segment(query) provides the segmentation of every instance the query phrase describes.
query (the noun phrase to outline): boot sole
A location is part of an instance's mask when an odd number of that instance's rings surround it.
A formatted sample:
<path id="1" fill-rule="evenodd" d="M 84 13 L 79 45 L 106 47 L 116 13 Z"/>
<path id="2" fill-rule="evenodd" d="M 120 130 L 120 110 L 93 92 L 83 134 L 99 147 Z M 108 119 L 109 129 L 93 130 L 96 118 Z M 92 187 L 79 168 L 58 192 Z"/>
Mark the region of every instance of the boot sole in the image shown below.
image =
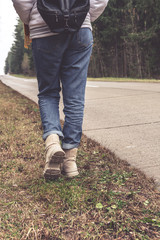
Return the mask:
<path id="1" fill-rule="evenodd" d="M 45 179 L 48 180 L 53 180 L 58 178 L 59 176 L 60 178 L 61 172 L 60 165 L 62 164 L 65 156 L 65 153 L 60 151 L 61 152 L 57 152 L 51 157 L 48 168 L 46 169 L 45 170 L 43 174 Z"/>

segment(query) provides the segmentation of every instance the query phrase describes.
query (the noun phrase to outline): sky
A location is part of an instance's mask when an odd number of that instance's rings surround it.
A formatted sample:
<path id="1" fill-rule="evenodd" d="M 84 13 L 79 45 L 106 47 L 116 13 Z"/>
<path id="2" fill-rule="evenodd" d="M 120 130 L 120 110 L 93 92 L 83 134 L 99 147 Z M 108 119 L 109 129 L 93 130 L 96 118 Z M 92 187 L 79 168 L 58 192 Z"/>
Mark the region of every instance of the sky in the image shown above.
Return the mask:
<path id="1" fill-rule="evenodd" d="M 2 75 L 4 74 L 4 70 L 5 60 L 11 47 L 13 42 L 14 42 L 14 32 L 15 26 L 17 23 L 18 16 L 15 11 L 11 0 L 0 0 L 0 75 Z"/>

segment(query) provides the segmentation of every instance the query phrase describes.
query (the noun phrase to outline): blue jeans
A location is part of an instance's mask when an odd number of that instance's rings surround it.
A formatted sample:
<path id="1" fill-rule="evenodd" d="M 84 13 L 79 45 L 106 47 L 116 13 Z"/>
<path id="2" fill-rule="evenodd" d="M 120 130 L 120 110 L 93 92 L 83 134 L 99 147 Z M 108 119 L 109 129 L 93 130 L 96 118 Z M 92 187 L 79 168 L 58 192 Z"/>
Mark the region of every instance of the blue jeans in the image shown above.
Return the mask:
<path id="1" fill-rule="evenodd" d="M 81 28 L 78 32 L 72 33 L 64 33 L 57 35 L 34 39 L 33 38 L 32 45 L 33 54 L 36 68 L 38 82 L 39 94 L 38 93 L 40 111 L 43 130 L 43 137 L 44 141 L 50 134 L 56 134 L 60 136 L 62 140 L 62 149 L 70 149 L 78 147 L 81 139 L 82 131 L 82 126 L 84 110 L 85 89 L 89 62 L 92 50 L 93 39 L 91 30 L 88 28 Z M 59 113 L 59 105 L 61 86 L 62 88 L 65 120 L 63 130 L 61 129 Z"/>

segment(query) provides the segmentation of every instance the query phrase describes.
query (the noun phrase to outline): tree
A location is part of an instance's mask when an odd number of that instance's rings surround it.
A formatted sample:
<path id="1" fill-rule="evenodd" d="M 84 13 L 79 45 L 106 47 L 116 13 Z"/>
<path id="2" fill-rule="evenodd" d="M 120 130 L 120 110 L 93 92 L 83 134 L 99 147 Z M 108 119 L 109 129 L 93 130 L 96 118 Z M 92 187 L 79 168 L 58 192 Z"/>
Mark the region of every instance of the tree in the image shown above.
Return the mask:
<path id="1" fill-rule="evenodd" d="M 159 46 L 160 28 L 160 0 L 110 0 L 108 6 L 104 12 L 104 13 L 94 25 L 95 33 L 95 43 L 89 71 L 90 75 L 103 76 L 130 77 L 137 77 L 141 78 L 146 77 L 160 77 L 160 68 L 159 64 L 160 52 Z M 96 71 L 94 65 L 96 63 Z M 99 65 L 96 62 L 97 58 Z"/>
<path id="2" fill-rule="evenodd" d="M 18 24 L 16 26 L 14 34 L 15 36 L 15 40 L 12 46 L 11 51 L 11 63 L 10 69 L 11 73 L 18 74 L 22 73 L 22 70 L 21 65 L 23 60 L 24 50 L 24 46 L 23 48 L 24 43 L 23 30 L 23 25 L 21 21 L 19 20 L 18 19 Z"/>
<path id="3" fill-rule="evenodd" d="M 12 45 L 10 52 L 9 52 L 5 62 L 5 73 L 7 74 L 8 72 L 12 74 L 20 74 L 35 75 L 32 53 L 31 48 L 27 49 L 24 48 L 24 33 L 23 24 L 19 18 L 16 26 L 14 34 L 15 38 L 14 42 Z"/>

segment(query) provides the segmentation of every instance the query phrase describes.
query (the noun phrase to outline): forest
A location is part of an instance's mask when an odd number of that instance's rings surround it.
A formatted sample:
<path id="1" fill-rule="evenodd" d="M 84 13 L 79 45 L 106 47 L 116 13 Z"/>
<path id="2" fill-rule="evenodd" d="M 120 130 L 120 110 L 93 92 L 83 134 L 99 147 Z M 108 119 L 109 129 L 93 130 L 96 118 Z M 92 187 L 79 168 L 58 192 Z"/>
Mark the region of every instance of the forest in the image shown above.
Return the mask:
<path id="1" fill-rule="evenodd" d="M 142 78 L 151 78 L 160 79 L 160 49 L 159 45 L 160 37 L 160 0 L 110 0 L 107 7 L 101 17 L 93 23 L 93 28 L 94 42 L 93 51 L 89 67 L 89 77 L 117 77 Z M 34 65 L 33 61 L 31 48 L 27 49 L 24 48 L 24 39 L 23 26 L 22 22 L 18 19 L 14 34 L 15 36 L 15 40 L 7 56 L 4 69 L 6 74 L 8 73 L 13 74 L 22 74 L 31 76 L 35 75 Z"/>

